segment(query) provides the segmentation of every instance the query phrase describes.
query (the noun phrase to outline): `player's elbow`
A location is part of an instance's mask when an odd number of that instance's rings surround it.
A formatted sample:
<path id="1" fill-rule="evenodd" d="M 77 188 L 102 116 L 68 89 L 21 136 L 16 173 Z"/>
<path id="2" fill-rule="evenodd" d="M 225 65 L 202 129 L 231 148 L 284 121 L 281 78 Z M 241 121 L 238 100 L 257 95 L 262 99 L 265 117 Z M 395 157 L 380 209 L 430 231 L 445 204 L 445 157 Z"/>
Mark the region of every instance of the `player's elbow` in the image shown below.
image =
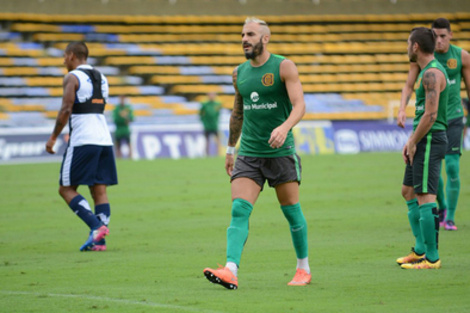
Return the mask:
<path id="1" fill-rule="evenodd" d="M 300 103 L 302 104 L 298 104 L 295 106 L 295 110 L 296 109 L 298 113 L 300 118 L 301 118 L 305 115 L 306 111 L 306 107 L 305 103 Z"/>

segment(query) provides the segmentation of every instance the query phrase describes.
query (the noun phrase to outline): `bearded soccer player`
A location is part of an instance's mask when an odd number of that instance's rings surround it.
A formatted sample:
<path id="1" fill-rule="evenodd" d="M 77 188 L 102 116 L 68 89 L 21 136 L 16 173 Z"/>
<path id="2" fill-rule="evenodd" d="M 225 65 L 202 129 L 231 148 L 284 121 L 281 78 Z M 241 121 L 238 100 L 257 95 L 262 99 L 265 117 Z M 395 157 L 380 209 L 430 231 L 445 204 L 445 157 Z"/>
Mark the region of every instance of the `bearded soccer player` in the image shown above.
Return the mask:
<path id="1" fill-rule="evenodd" d="M 462 136 L 464 128 L 462 102 L 460 89 L 460 85 L 463 77 L 465 83 L 467 94 L 470 98 L 470 54 L 463 49 L 451 44 L 452 34 L 450 23 L 446 18 L 437 18 L 432 24 L 432 29 L 437 36 L 434 56 L 444 67 L 449 78 L 449 97 L 447 117 L 448 119 L 448 127 L 447 131 L 448 145 L 445 158 L 445 167 L 447 178 L 446 186 L 444 191 L 444 179 L 440 176 L 437 198 L 439 206 L 440 227 L 450 231 L 458 229 L 455 223 L 455 212 L 457 207 L 460 190 L 460 158 L 463 138 Z M 401 105 L 398 115 L 398 125 L 403 128 L 406 118 L 405 109 L 413 90 L 414 84 L 419 73 L 420 69 L 417 63 L 411 62 L 410 69 L 407 81 L 402 91 Z"/>
<path id="2" fill-rule="evenodd" d="M 228 145 L 225 163 L 226 172 L 231 178 L 232 209 L 230 226 L 227 231 L 227 257 L 225 266 L 218 269 L 205 268 L 204 273 L 208 280 L 230 289 L 238 289 L 238 270 L 244 245 L 247 240 L 249 219 L 255 203 L 267 179 L 270 187 L 274 188 L 282 211 L 288 222 L 297 258 L 297 264 L 295 276 L 287 285 L 302 286 L 309 284 L 311 280 L 308 256 L 307 224 L 299 202 L 299 189 L 301 169 L 300 159 L 295 150 L 294 139 L 291 129 L 300 121 L 306 111 L 302 87 L 296 66 L 293 62 L 281 56 L 270 53 L 267 48 L 270 37 L 270 30 L 266 22 L 255 18 L 247 18 L 242 31 L 242 45 L 247 61 L 236 68 L 233 73 L 233 83 L 235 91 L 234 109 L 231 115 Z M 236 163 L 234 160 L 235 146 L 241 134 L 241 142 Z"/>
<path id="3" fill-rule="evenodd" d="M 424 27 L 418 27 L 411 31 L 408 41 L 408 54 L 410 61 L 415 62 L 422 70 L 418 76 L 416 94 L 416 109 L 413 124 L 413 132 L 404 147 L 402 153 L 406 166 L 402 189 L 402 195 L 406 201 L 408 208 L 408 216 L 412 232 L 415 238 L 415 245 L 409 255 L 397 259 L 397 263 L 404 269 L 437 269 L 441 267 L 438 249 L 439 220 L 437 210 L 436 197 L 442 160 L 444 158 L 447 145 L 447 107 L 449 88 L 447 83 L 448 79 L 445 68 L 434 58 L 435 36 L 432 30 Z"/>

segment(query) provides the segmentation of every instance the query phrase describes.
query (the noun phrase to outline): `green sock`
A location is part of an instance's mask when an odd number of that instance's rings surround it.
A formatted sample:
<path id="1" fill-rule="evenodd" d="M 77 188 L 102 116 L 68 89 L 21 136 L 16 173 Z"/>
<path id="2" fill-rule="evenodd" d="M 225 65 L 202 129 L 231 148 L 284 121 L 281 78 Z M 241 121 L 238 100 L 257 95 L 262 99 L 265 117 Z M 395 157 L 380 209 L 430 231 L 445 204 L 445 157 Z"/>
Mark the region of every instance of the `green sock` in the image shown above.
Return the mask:
<path id="1" fill-rule="evenodd" d="M 420 223 L 419 218 L 420 220 L 420 216 L 419 205 L 416 198 L 406 202 L 408 207 L 408 216 L 412 232 L 415 238 L 415 244 L 414 249 L 417 254 L 421 254 L 425 253 L 425 247 L 423 239 L 421 232 Z"/>
<path id="2" fill-rule="evenodd" d="M 281 208 L 285 216 L 289 223 L 293 243 L 296 253 L 298 259 L 302 259 L 308 257 L 308 247 L 307 228 L 307 224 L 305 218 L 301 209 L 300 203 L 298 203 L 293 205 L 281 206 Z"/>
<path id="3" fill-rule="evenodd" d="M 442 210 L 447 209 L 447 205 L 445 197 L 444 186 L 444 181 L 441 175 L 439 178 L 439 183 L 437 193 L 437 198 L 438 206 L 439 210 Z"/>
<path id="4" fill-rule="evenodd" d="M 460 155 L 458 154 L 445 155 L 446 168 L 447 178 L 446 190 L 448 206 L 447 209 L 447 216 L 445 220 L 454 221 L 455 213 L 458 201 L 460 190 L 459 164 Z"/>
<path id="5" fill-rule="evenodd" d="M 227 262 L 233 262 L 239 266 L 242 252 L 248 236 L 249 226 L 249 218 L 253 209 L 253 207 L 251 203 L 245 200 L 237 198 L 233 200 L 232 205 L 232 216 L 230 225 L 227 230 Z"/>
<path id="6" fill-rule="evenodd" d="M 431 202 L 419 206 L 420 214 L 420 224 L 422 235 L 424 239 L 424 243 L 426 248 L 426 258 L 432 262 L 439 260 L 438 247 L 439 223 L 439 217 L 437 211 L 437 205 L 435 202 Z"/>

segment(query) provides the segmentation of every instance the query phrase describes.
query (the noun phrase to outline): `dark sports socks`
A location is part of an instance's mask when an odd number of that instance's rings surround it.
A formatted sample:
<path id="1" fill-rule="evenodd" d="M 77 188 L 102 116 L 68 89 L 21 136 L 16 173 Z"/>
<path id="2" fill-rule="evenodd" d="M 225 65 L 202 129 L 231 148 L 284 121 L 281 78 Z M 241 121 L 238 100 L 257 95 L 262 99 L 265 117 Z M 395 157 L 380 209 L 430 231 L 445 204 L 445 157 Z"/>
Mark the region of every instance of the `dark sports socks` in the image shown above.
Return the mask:
<path id="1" fill-rule="evenodd" d="M 79 195 L 78 195 L 72 199 L 68 205 L 74 213 L 78 215 L 78 217 L 82 219 L 90 228 L 90 229 L 94 229 L 98 228 L 101 224 L 101 222 L 93 213 L 87 201 L 83 196 Z"/>
<path id="2" fill-rule="evenodd" d="M 95 214 L 98 219 L 105 225 L 108 226 L 110 219 L 110 213 L 111 215 L 110 208 L 110 204 L 108 203 L 103 203 L 105 204 L 96 205 L 95 208 Z"/>

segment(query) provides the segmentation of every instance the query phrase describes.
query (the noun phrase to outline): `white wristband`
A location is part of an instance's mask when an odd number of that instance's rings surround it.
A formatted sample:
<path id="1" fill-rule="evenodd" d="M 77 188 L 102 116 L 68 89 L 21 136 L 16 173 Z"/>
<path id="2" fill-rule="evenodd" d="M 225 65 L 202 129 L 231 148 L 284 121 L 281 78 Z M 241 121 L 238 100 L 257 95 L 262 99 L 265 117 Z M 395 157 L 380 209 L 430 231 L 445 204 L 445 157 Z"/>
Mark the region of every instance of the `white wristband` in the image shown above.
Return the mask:
<path id="1" fill-rule="evenodd" d="M 231 155 L 235 154 L 235 147 L 227 146 L 226 154 L 230 154 Z"/>

